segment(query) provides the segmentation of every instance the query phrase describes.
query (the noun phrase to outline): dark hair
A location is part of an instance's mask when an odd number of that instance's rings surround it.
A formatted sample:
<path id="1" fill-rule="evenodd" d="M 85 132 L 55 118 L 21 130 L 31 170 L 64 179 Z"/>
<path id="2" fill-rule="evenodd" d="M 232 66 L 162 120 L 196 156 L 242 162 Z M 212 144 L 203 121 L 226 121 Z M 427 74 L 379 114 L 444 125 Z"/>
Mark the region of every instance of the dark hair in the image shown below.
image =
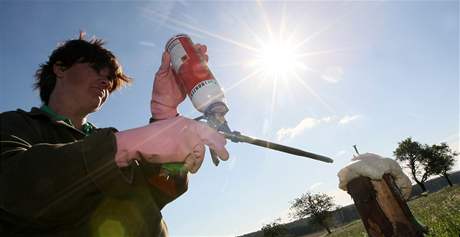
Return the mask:
<path id="1" fill-rule="evenodd" d="M 84 40 L 81 33 L 79 39 L 69 40 L 58 46 L 49 57 L 49 60 L 45 63 L 40 65 L 40 67 L 35 74 L 35 79 L 34 88 L 39 90 L 41 100 L 47 105 L 56 83 L 56 76 L 54 72 L 53 67 L 56 63 L 61 66 L 67 69 L 76 63 L 90 63 L 95 70 L 99 71 L 105 68 L 109 68 L 110 72 L 109 79 L 112 83 L 110 90 L 111 93 L 126 84 L 129 84 L 132 80 L 131 78 L 124 74 L 121 66 L 112 52 L 103 47 L 104 41 L 100 39 L 93 39 L 88 41 Z"/>

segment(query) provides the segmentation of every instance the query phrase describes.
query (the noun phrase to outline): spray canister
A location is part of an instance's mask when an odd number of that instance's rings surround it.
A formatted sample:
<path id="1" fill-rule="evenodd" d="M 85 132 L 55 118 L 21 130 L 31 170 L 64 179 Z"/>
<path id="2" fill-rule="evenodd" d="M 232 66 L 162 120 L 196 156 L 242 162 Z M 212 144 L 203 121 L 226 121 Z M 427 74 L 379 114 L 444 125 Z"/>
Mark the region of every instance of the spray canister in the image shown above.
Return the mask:
<path id="1" fill-rule="evenodd" d="M 185 34 L 178 34 L 173 37 L 167 42 L 166 47 L 167 52 L 171 55 L 171 62 L 174 73 L 184 87 L 194 107 L 199 111 L 206 115 L 210 113 L 218 113 L 224 115 L 228 110 L 223 91 L 207 65 L 206 60 L 198 52 L 189 36 Z"/>
<path id="2" fill-rule="evenodd" d="M 202 118 L 206 119 L 208 125 L 220 131 L 231 132 L 226 121 L 224 116 L 228 111 L 223 91 L 207 65 L 207 62 L 194 46 L 193 42 L 189 36 L 184 34 L 178 34 L 171 38 L 166 44 L 166 51 L 170 54 L 173 71 L 185 89 L 195 108 L 204 114 Z M 210 151 L 213 163 L 217 166 L 219 163 L 216 153 L 212 150 Z"/>

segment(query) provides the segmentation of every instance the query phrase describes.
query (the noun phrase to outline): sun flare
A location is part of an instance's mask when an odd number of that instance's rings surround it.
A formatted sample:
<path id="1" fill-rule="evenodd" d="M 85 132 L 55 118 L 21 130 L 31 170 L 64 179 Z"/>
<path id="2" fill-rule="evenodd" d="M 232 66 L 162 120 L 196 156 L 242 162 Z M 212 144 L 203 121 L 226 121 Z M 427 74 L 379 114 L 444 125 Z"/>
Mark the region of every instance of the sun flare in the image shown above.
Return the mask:
<path id="1" fill-rule="evenodd" d="M 300 58 L 300 54 L 292 42 L 280 40 L 281 41 L 273 41 L 275 40 L 262 44 L 250 65 L 254 67 L 267 77 L 278 79 L 279 78 L 284 78 L 290 74 L 299 72 L 299 70 L 305 68 L 305 66 Z"/>

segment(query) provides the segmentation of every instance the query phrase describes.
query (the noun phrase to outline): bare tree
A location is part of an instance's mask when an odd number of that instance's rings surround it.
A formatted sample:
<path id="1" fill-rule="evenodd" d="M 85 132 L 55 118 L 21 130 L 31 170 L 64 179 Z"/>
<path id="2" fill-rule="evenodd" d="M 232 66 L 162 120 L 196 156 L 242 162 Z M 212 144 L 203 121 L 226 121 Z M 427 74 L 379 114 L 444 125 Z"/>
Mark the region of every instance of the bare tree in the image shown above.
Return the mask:
<path id="1" fill-rule="evenodd" d="M 330 226 L 331 228 L 331 213 L 338 207 L 334 204 L 333 197 L 323 193 L 315 194 L 308 192 L 299 197 L 295 199 L 290 208 L 292 216 L 296 219 L 301 219 L 309 216 L 317 223 L 327 230 L 328 233 L 331 233 Z"/>

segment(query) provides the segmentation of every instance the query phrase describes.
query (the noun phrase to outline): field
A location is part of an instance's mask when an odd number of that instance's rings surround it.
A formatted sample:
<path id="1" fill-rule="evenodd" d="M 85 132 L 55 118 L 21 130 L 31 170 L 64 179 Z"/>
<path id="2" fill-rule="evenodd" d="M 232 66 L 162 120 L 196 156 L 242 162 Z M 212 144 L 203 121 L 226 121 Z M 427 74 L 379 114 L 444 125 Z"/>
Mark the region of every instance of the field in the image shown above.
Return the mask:
<path id="1" fill-rule="evenodd" d="M 453 187 L 447 187 L 435 193 L 431 193 L 426 196 L 422 196 L 410 201 L 409 205 L 414 215 L 418 220 L 429 228 L 429 234 L 425 236 L 434 237 L 455 237 L 460 236 L 460 185 L 456 185 Z M 319 235 L 325 237 L 349 237 L 368 236 L 361 221 L 359 220 L 347 225 L 334 229 L 332 234 L 328 235 L 327 234 Z"/>

